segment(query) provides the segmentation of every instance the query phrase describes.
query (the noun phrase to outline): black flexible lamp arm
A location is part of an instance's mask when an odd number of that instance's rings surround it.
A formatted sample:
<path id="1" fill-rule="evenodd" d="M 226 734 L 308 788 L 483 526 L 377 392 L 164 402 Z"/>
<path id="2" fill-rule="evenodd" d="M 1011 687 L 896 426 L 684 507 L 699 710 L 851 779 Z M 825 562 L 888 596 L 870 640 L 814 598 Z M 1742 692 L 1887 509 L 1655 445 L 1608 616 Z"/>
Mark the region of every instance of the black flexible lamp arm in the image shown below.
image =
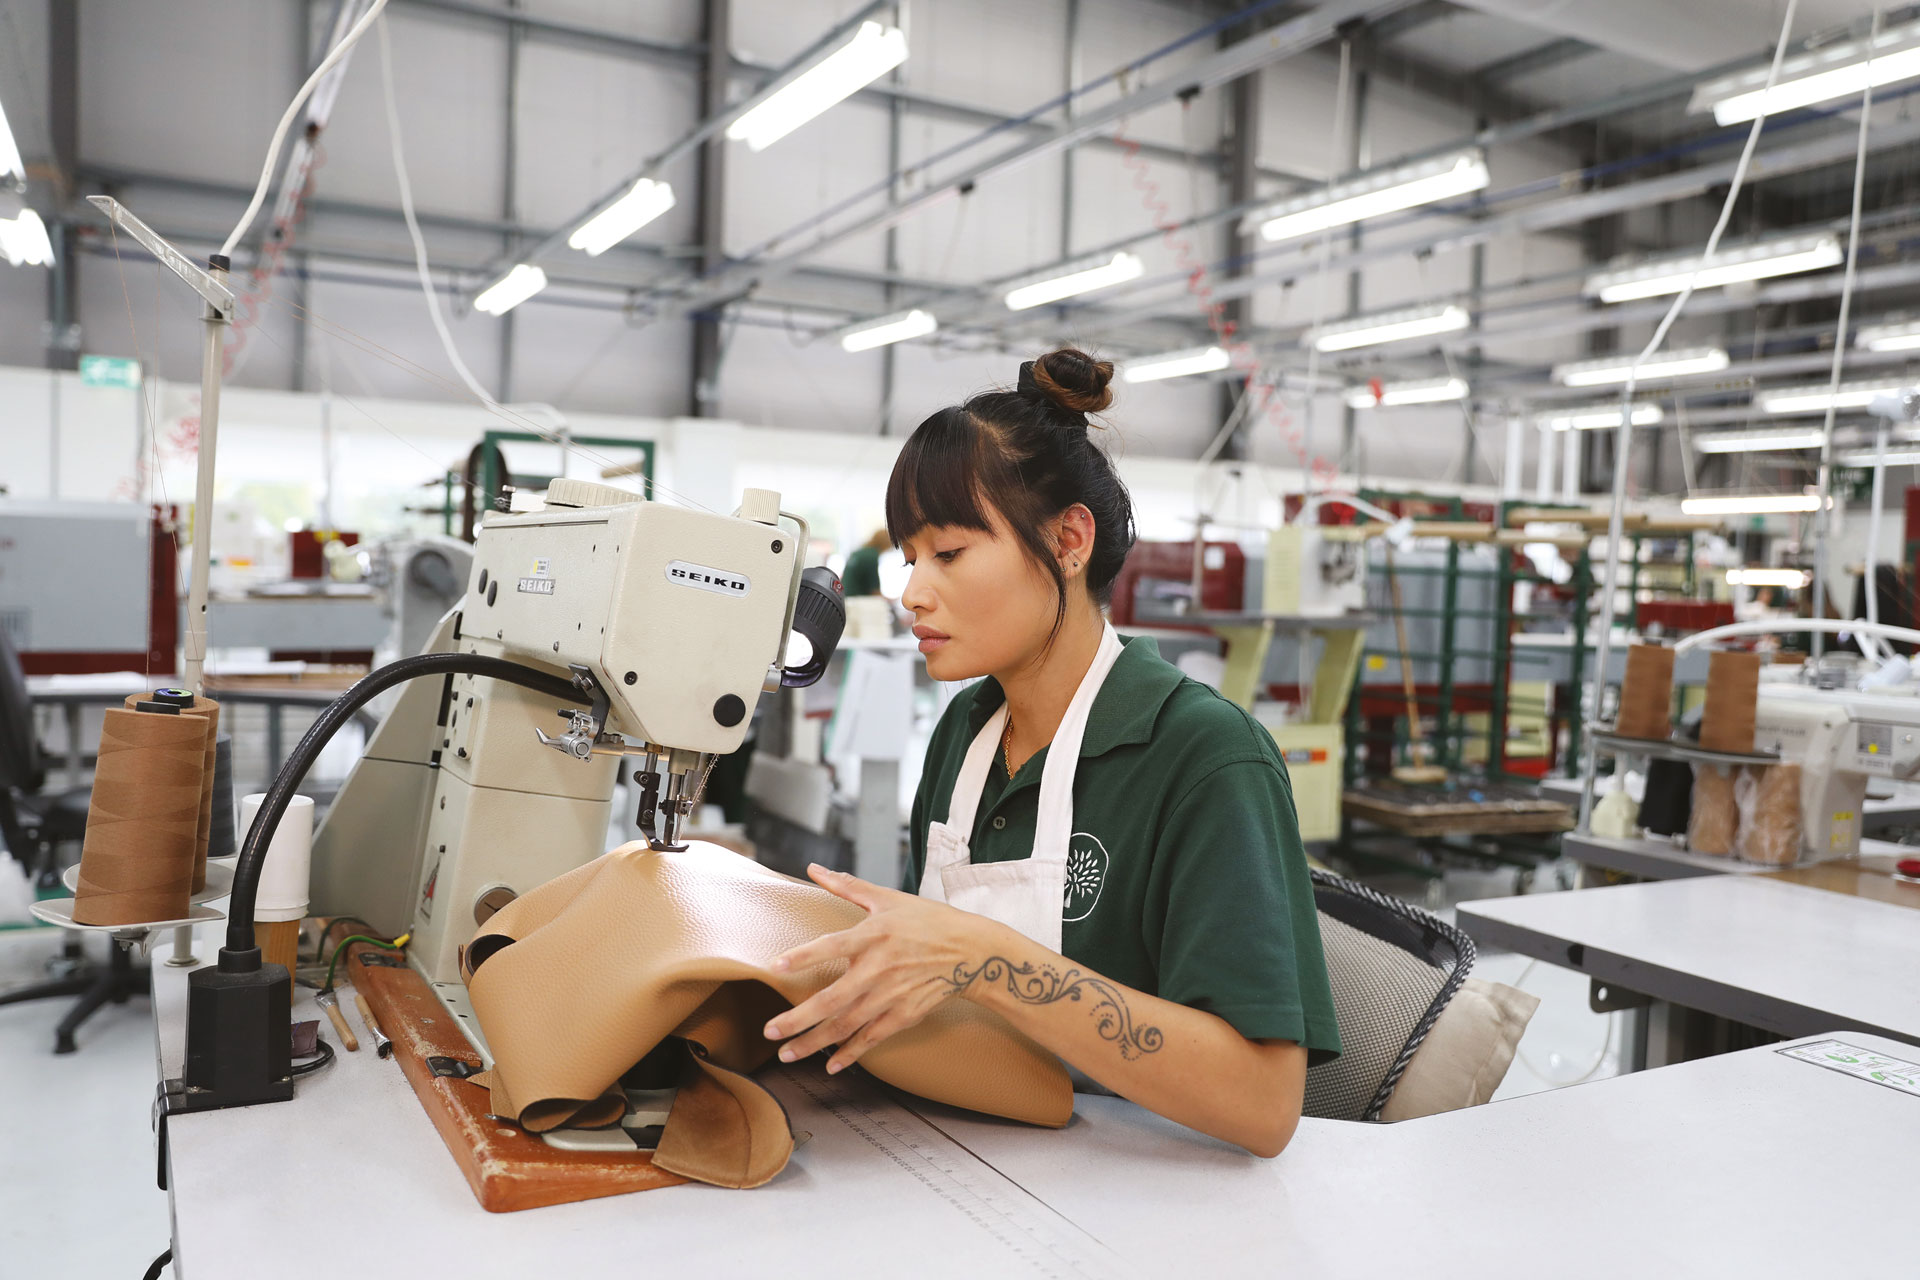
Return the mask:
<path id="1" fill-rule="evenodd" d="M 253 918 L 265 852 L 295 792 L 328 740 L 363 706 L 390 687 L 418 677 L 468 673 L 518 685 L 565 702 L 586 703 L 588 694 L 565 678 L 509 660 L 469 653 L 434 653 L 401 659 L 371 672 L 325 708 L 288 757 L 274 779 L 245 838 L 236 867 L 230 904 L 227 941 L 219 956 L 219 969 L 228 972 L 258 971 L 262 960 L 255 939 Z"/>

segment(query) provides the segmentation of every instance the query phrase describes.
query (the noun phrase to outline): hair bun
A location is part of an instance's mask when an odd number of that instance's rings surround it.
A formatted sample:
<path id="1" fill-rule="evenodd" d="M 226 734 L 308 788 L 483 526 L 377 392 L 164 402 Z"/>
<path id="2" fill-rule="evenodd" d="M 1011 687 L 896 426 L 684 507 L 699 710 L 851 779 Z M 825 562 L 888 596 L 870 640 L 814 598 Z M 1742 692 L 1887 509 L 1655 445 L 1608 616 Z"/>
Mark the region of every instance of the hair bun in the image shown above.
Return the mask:
<path id="1" fill-rule="evenodd" d="M 1114 398 L 1109 385 L 1116 367 L 1110 362 L 1097 360 L 1083 351 L 1073 348 L 1061 348 L 1036 358 L 1031 364 L 1033 386 L 1040 394 L 1059 407 L 1075 414 L 1097 413 L 1107 409 Z"/>

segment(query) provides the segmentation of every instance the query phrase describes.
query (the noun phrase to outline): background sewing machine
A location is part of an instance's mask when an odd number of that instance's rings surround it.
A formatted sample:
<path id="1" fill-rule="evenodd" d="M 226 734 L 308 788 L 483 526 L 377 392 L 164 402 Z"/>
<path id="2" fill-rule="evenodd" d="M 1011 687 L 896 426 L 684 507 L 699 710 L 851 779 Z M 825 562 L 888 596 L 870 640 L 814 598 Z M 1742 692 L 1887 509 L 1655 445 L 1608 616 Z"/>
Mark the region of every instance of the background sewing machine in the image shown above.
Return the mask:
<path id="1" fill-rule="evenodd" d="M 1847 689 L 1823 689 L 1795 682 L 1762 681 L 1756 705 L 1755 750 L 1777 752 L 1784 762 L 1802 766 L 1802 853 L 1820 860 L 1855 856 L 1859 852 L 1868 779 L 1905 780 L 1920 772 L 1920 697 L 1913 692 L 1864 692 Z"/>
<path id="2" fill-rule="evenodd" d="M 762 690 L 811 683 L 825 669 L 844 620 L 837 582 L 826 569 L 803 570 L 804 522 L 781 512 L 774 491 L 747 490 L 738 515 L 729 517 L 642 500 L 630 491 L 563 478 L 554 482 L 540 512 L 490 515 L 476 537 L 466 595 L 440 622 L 424 650 L 499 656 L 569 675 L 587 694 L 592 710 L 563 709 L 535 692 L 467 675 L 409 682 L 375 733 L 315 837 L 310 901 L 315 914 L 352 914 L 391 936 L 411 929 L 409 958 L 457 1015 L 464 1008 L 458 953 L 475 928 L 515 896 L 604 853 L 621 758 L 636 756 L 641 829 L 659 845 L 672 845 L 717 756 L 739 748 Z M 812 647 L 797 666 L 785 666 L 790 628 Z"/>

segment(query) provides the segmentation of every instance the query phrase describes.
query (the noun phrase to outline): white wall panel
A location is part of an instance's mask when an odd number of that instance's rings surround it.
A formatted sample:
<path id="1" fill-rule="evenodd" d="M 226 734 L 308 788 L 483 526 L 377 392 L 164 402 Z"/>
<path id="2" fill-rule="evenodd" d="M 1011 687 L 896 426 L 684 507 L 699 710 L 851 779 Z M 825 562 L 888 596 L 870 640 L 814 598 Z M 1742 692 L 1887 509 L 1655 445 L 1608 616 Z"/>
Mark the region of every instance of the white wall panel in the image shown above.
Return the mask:
<path id="1" fill-rule="evenodd" d="M 503 29 L 495 24 L 449 23 L 396 6 L 385 18 L 392 46 L 396 99 L 409 175 L 418 209 L 499 217 L 502 208 L 504 111 L 507 47 Z M 356 47 L 323 141 L 325 162 L 313 179 L 317 195 L 398 206 L 382 92 L 377 32 L 370 32 Z M 256 166 L 264 152 L 264 134 L 249 155 Z M 291 86 L 280 93 L 278 111 L 294 90 Z"/>
<path id="2" fill-rule="evenodd" d="M 1207 23 L 1213 15 L 1186 11 L 1151 0 L 1105 0 L 1082 6 L 1082 63 L 1086 79 L 1093 79 L 1181 39 Z M 1129 136 L 1167 145 L 1212 148 L 1219 135 L 1221 90 L 1204 92 L 1187 109 L 1172 101 L 1156 106 L 1125 122 Z M 1114 81 L 1078 98 L 1075 108 L 1083 112 L 1099 109 L 1146 84 L 1162 84 L 1177 80 L 1183 70 L 1219 52 L 1218 36 L 1202 38 L 1156 61 L 1123 84 Z"/>
<path id="3" fill-rule="evenodd" d="M 54 496 L 56 461 L 53 420 L 56 391 L 53 384 L 57 375 L 41 368 L 0 368 L 0 403 L 5 406 L 0 428 L 0 493 L 7 497 L 40 499 Z"/>
<path id="4" fill-rule="evenodd" d="M 310 309 L 325 321 L 312 330 L 308 374 L 312 386 L 329 387 L 342 396 L 463 401 L 471 399 L 446 357 L 427 316 L 425 299 L 418 289 L 320 278 L 312 284 Z M 499 320 L 474 312 L 458 318 L 448 311 L 448 324 L 465 363 L 491 393 L 499 393 Z M 367 270 L 358 274 L 370 278 L 377 274 Z"/>
<path id="5" fill-rule="evenodd" d="M 698 42 L 702 37 L 702 4 L 697 0 L 646 0 L 643 4 L 629 0 L 521 0 L 520 7 L 530 15 L 567 21 L 664 42 L 687 44 Z"/>
<path id="6" fill-rule="evenodd" d="M 1048 156 L 982 180 L 971 194 L 945 199 L 901 222 L 898 237 L 901 272 L 910 276 L 970 283 L 1022 274 L 1036 265 L 1059 259 L 1062 185 L 1060 156 Z M 918 118 L 903 129 L 903 158 L 908 165 L 973 133 L 970 127 Z M 951 163 L 935 173 L 954 172 Z M 874 171 L 876 179 L 884 170 L 884 164 Z"/>
<path id="7" fill-rule="evenodd" d="M 690 324 L 679 318 L 662 319 L 644 327 L 628 326 L 620 313 L 600 307 L 548 303 L 543 296 L 516 308 L 513 387 L 517 400 L 552 403 L 573 410 L 666 417 L 686 408 L 691 351 Z"/>
<path id="8" fill-rule="evenodd" d="M 880 182 L 886 176 L 888 117 L 885 109 L 852 100 L 756 153 L 741 143 L 727 144 L 725 245 L 730 253 L 742 253 L 794 228 L 800 221 Z M 884 262 L 882 233 L 874 232 L 840 243 L 811 257 L 808 261 L 877 270 Z M 798 236 L 775 250 L 781 253 L 802 246 L 824 231 L 880 206 L 882 194 L 829 225 Z"/>
<path id="9" fill-rule="evenodd" d="M 574 46 L 532 42 L 522 46 L 518 140 L 519 188 L 517 202 L 521 221 L 541 227 L 573 226 L 584 211 L 697 124 L 698 78 L 691 69 L 679 71 L 653 64 L 617 59 Z M 697 165 L 691 155 L 662 175 L 674 185 L 677 206 L 636 234 L 635 240 L 663 244 L 682 243 L 696 235 Z"/>
<path id="10" fill-rule="evenodd" d="M 970 0 L 956 5 L 949 0 L 916 0 L 908 5 L 909 60 L 902 68 L 907 86 L 915 92 L 1020 116 L 1065 91 L 1066 7 L 1064 0 Z M 1097 9 L 1089 5 L 1082 19 L 1083 31 L 1103 20 Z M 1083 57 L 1083 75 L 1092 76 L 1108 68 Z M 1020 135 L 1007 132 L 991 145 L 1003 148 Z M 1051 123 L 1060 119 L 1057 111 L 1044 118 Z"/>
<path id="11" fill-rule="evenodd" d="M 719 415 L 748 425 L 792 427 L 843 434 L 878 435 L 880 416 L 880 352 L 844 353 L 837 344 L 819 341 L 800 347 L 782 328 L 743 323 L 728 330 L 726 353 L 721 371 Z"/>
<path id="12" fill-rule="evenodd" d="M 177 0 L 163 5 L 144 0 L 91 0 L 79 6 L 79 72 L 83 96 L 80 123 L 81 153 L 90 163 L 249 184 L 256 181 L 274 125 L 298 85 L 300 5 L 252 0 Z"/>

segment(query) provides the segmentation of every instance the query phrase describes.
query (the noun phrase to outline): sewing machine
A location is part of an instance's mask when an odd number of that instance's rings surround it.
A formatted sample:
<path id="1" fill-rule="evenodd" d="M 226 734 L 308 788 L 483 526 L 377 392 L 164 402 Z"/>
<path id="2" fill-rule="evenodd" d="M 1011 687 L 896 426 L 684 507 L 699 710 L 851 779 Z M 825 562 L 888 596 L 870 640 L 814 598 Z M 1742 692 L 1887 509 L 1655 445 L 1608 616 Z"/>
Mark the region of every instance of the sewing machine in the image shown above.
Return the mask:
<path id="1" fill-rule="evenodd" d="M 642 500 L 630 491 L 560 478 L 540 511 L 490 515 L 476 537 L 466 595 L 442 620 L 423 651 L 489 654 L 571 676 L 591 709 L 559 708 L 549 696 L 472 675 L 409 682 L 375 732 L 315 837 L 311 893 L 314 914 L 352 914 L 389 935 L 411 930 L 410 961 L 458 1013 L 460 949 L 478 926 L 512 898 L 604 853 L 621 759 L 638 756 L 639 826 L 656 845 L 673 846 L 717 756 L 739 749 L 762 690 L 811 684 L 825 669 L 845 620 L 837 583 L 828 569 L 803 570 L 806 530 L 784 527 L 777 493 L 749 489 L 731 518 Z M 785 666 L 788 630 L 796 629 L 813 649 L 799 667 Z"/>
<path id="2" fill-rule="evenodd" d="M 1859 691 L 1851 689 L 1827 689 L 1784 681 L 1762 681 L 1756 705 L 1755 750 L 1777 752 L 1784 762 L 1801 765 L 1802 852 L 1817 861 L 1859 854 L 1864 799 L 1869 778 L 1903 780 L 1920 773 L 1920 696 L 1913 691 Z"/>

